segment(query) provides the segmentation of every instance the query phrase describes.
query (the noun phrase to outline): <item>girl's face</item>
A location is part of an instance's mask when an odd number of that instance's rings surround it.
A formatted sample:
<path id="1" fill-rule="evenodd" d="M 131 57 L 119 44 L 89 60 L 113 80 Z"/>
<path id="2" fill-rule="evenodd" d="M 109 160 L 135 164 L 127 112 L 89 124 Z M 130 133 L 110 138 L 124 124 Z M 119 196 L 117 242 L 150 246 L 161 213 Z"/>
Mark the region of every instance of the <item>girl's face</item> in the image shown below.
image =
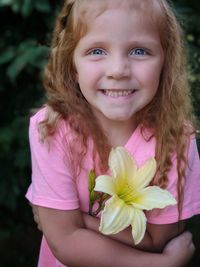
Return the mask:
<path id="1" fill-rule="evenodd" d="M 152 23 L 150 18 L 143 16 L 132 10 L 115 8 L 106 10 L 94 19 L 88 26 L 88 30 L 84 36 L 80 39 L 74 52 L 74 60 L 77 73 L 77 81 L 84 96 L 91 106 L 93 111 L 96 116 L 105 127 L 109 127 L 112 122 L 118 123 L 125 122 L 133 125 L 135 114 L 149 103 L 154 97 L 159 85 L 160 76 L 164 60 L 164 56 L 157 27 Z"/>

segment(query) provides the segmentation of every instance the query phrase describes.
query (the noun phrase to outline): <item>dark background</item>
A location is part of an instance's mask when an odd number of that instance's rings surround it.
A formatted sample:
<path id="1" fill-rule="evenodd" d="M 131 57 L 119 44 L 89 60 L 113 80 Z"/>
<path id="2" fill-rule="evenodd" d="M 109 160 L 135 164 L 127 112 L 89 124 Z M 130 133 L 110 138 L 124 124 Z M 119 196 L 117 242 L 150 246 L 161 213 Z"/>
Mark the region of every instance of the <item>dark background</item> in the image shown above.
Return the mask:
<path id="1" fill-rule="evenodd" d="M 28 127 L 29 115 L 32 108 L 39 107 L 45 98 L 41 82 L 41 72 L 48 56 L 51 33 L 56 15 L 63 1 L 59 0 L 0 0 L 0 227 L 0 243 L 1 267 L 32 267 L 36 266 L 39 248 L 39 242 L 41 235 L 33 221 L 31 210 L 24 196 L 30 181 L 31 172 L 30 165 L 30 155 L 28 141 Z M 200 110 L 198 105 L 200 101 L 200 51 L 199 47 L 200 43 L 200 7 L 199 0 L 173 0 L 180 20 L 184 27 L 189 54 L 188 53 L 189 63 L 188 68 L 190 72 L 189 76 L 196 116 L 200 119 Z M 200 217 L 196 216 L 189 221 L 188 228 L 192 231 L 197 249 L 196 253 L 189 267 L 200 267 Z"/>

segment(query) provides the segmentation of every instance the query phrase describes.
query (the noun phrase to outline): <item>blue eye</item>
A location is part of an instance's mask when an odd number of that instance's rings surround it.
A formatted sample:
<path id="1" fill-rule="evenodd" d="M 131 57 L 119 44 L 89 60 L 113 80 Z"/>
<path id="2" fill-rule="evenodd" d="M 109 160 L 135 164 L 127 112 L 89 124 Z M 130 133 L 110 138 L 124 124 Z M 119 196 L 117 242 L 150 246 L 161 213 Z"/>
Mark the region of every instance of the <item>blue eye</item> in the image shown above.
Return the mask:
<path id="1" fill-rule="evenodd" d="M 96 48 L 94 49 L 93 49 L 88 53 L 91 55 L 105 55 L 105 53 L 102 49 Z"/>
<path id="2" fill-rule="evenodd" d="M 131 55 L 142 56 L 146 55 L 147 53 L 147 51 L 143 48 L 136 48 L 131 51 Z"/>

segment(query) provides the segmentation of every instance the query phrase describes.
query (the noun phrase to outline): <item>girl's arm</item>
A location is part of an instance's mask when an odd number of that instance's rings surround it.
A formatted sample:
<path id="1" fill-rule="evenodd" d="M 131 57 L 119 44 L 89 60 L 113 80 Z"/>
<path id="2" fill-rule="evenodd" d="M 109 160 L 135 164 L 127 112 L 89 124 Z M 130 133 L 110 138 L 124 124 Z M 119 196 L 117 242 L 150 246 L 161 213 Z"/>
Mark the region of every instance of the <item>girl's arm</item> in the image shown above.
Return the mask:
<path id="1" fill-rule="evenodd" d="M 182 232 L 183 232 L 184 228 L 184 224 L 185 223 L 181 222 L 179 224 L 175 223 L 174 224 L 160 225 L 147 224 L 147 231 L 142 242 L 136 247 L 139 249 L 151 252 L 161 252 L 168 241 L 170 240 Z M 130 246 L 134 246 L 133 240 L 130 227 L 128 227 L 128 228 L 115 235 L 109 235 L 109 237 L 113 239 L 121 242 L 125 244 Z M 82 213 L 84 222 L 86 228 L 96 232 L 99 232 L 99 224 L 100 220 L 85 213 Z M 42 230 L 41 225 L 39 220 L 37 206 L 33 205 L 31 205 L 35 222 L 36 222 L 39 230 Z"/>
<path id="2" fill-rule="evenodd" d="M 183 232 L 184 228 L 184 223 L 182 222 L 178 222 L 180 223 L 177 223 L 162 225 L 147 224 L 147 230 L 143 240 L 142 240 L 140 244 L 137 245 L 137 248 L 147 251 L 156 252 L 161 252 L 168 241 L 175 237 L 182 232 Z M 134 245 L 132 236 L 131 231 L 131 227 L 129 227 L 123 231 L 119 233 L 114 235 L 110 235 L 110 237 L 114 239 L 122 242 L 127 245 L 132 246 Z M 87 228 L 92 230 L 98 232 L 99 224 L 100 220 L 97 218 L 90 216 L 87 214 L 83 214 L 84 221 Z"/>
<path id="3" fill-rule="evenodd" d="M 187 234 L 182 236 L 167 246 L 163 254 L 149 253 L 141 251 L 125 245 L 117 241 L 86 228 L 80 210 L 64 211 L 39 207 L 38 208 L 38 214 L 42 229 L 48 243 L 55 257 L 64 264 L 75 267 L 103 267 L 117 266 L 130 267 L 147 267 L 145 266 L 152 267 L 182 267 L 191 257 L 194 251 L 194 247 L 191 240 L 191 236 Z"/>

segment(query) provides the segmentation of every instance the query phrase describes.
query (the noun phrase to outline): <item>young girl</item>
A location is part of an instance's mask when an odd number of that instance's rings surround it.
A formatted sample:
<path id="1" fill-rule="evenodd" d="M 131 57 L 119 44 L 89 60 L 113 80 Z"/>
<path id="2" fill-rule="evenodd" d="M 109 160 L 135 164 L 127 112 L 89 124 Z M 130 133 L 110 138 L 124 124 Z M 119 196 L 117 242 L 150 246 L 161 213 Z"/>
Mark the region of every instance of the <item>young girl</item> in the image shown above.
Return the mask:
<path id="1" fill-rule="evenodd" d="M 181 30 L 173 12 L 165 0 L 67 0 L 57 20 L 54 33 L 51 56 L 45 70 L 44 85 L 47 91 L 48 103 L 30 119 L 30 143 L 32 159 L 32 182 L 26 196 L 31 203 L 37 206 L 37 213 L 44 236 L 42 241 L 39 262 L 39 267 L 72 266 L 90 267 L 125 266 L 153 266 L 174 267 L 183 266 L 193 254 L 194 249 L 190 235 L 186 233 L 167 243 L 184 230 L 184 220 L 200 213 L 200 164 L 195 140 L 186 74 Z M 138 246 L 134 248 L 129 227 L 117 235 L 105 236 L 98 232 L 99 219 L 87 215 L 89 208 L 88 175 L 90 170 L 94 168 L 96 175 L 105 174 L 108 170 L 108 157 L 111 147 L 124 146 L 135 158 L 139 167 L 151 157 L 155 157 L 158 167 L 153 183 L 171 192 L 178 201 L 178 205 L 159 210 L 154 210 L 147 213 L 147 230 L 144 238 Z"/>

